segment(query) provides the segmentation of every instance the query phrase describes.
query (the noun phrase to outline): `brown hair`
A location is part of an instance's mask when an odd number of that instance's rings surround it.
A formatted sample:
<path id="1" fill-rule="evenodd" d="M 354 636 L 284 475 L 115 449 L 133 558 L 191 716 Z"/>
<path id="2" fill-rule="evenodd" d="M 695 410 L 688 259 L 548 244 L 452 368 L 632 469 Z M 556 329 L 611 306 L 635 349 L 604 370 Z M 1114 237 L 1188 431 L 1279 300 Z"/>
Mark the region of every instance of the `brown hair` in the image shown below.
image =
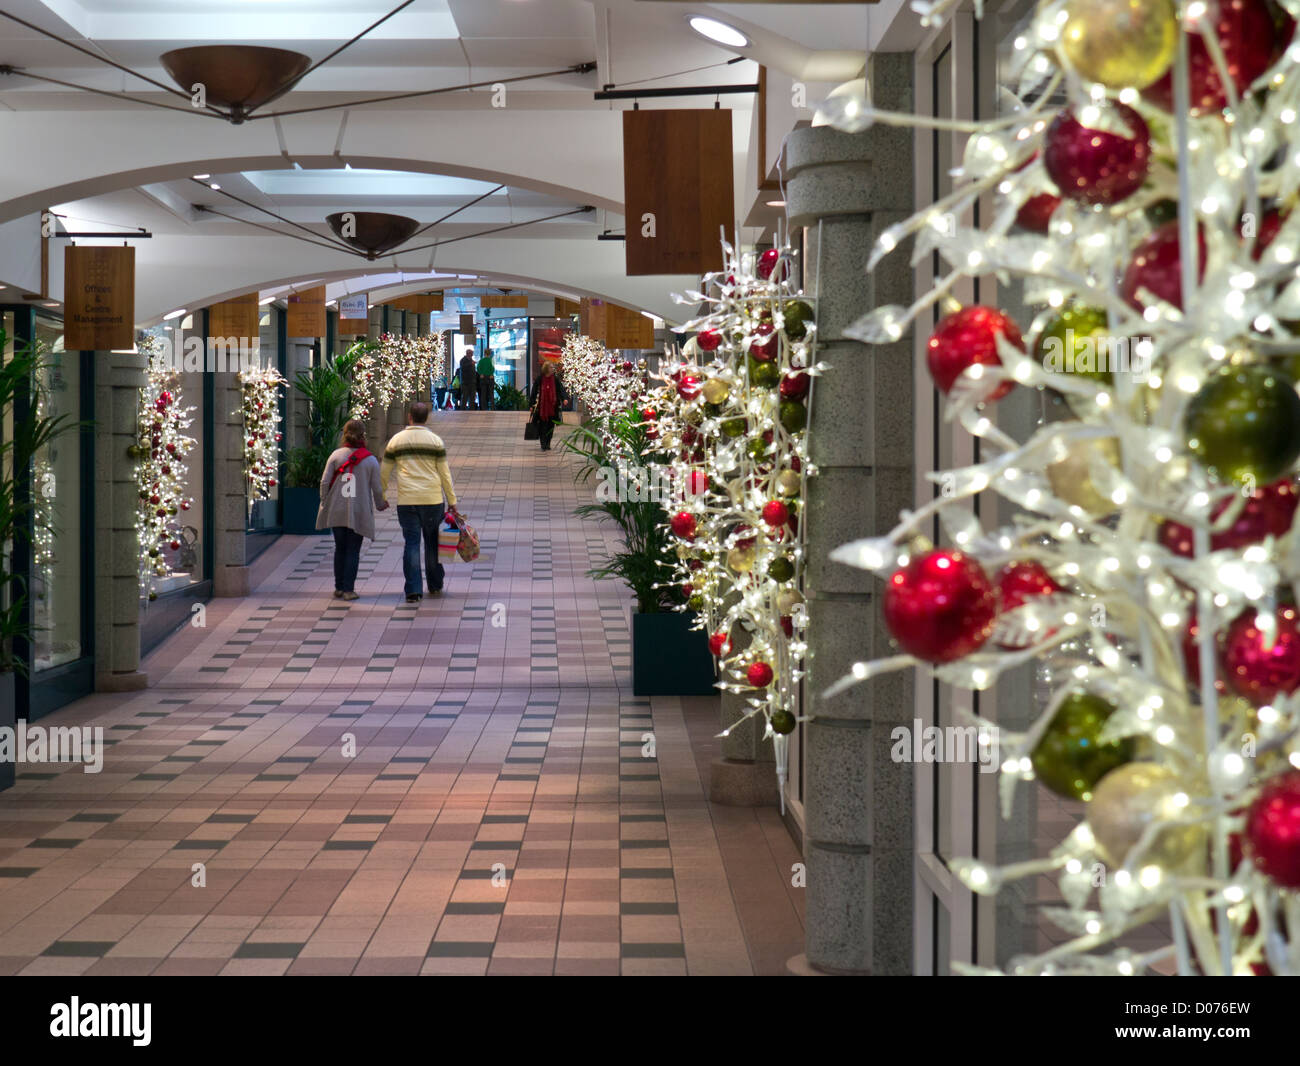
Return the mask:
<path id="1" fill-rule="evenodd" d="M 424 401 L 416 401 L 411 404 L 409 408 L 409 416 L 413 424 L 426 424 L 430 413 L 430 404 Z"/>
<path id="2" fill-rule="evenodd" d="M 356 448 L 364 446 L 366 442 L 366 429 L 363 422 L 353 418 L 347 422 L 343 429 L 343 442 L 345 446 Z"/>

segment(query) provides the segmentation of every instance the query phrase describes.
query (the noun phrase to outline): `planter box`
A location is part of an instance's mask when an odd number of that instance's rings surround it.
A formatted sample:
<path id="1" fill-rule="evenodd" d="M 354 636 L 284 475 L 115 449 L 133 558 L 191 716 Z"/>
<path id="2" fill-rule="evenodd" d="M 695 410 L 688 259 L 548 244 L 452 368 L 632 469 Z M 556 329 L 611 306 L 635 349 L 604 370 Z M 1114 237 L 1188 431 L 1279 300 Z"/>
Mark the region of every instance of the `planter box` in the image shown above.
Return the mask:
<path id="1" fill-rule="evenodd" d="M 716 679 L 713 658 L 709 651 L 705 631 L 690 629 L 695 617 L 692 613 L 670 612 L 644 614 L 633 612 L 632 617 L 632 658 L 633 694 L 639 696 L 664 695 L 711 695 L 719 691 L 713 687 Z"/>
<path id="2" fill-rule="evenodd" d="M 16 724 L 15 675 L 11 672 L 0 674 L 0 729 L 14 730 Z M 16 763 L 11 761 L 0 761 L 0 791 L 10 788 L 15 783 L 16 771 Z"/>
<path id="3" fill-rule="evenodd" d="M 284 513 L 283 530 L 285 534 L 300 535 L 327 534 L 329 530 L 321 531 L 316 530 L 316 521 L 320 505 L 320 497 L 318 488 L 285 487 L 284 492 Z"/>

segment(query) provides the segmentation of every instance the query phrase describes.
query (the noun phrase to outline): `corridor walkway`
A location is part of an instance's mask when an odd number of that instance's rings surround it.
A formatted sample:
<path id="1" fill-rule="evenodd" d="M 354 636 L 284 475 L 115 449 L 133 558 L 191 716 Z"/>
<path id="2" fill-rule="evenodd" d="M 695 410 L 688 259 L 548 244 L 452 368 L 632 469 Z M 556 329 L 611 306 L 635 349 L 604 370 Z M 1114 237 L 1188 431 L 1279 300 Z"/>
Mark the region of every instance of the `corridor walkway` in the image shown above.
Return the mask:
<path id="1" fill-rule="evenodd" d="M 443 412 L 434 428 L 445 437 L 463 511 L 482 533 L 482 559 L 449 567 L 445 597 L 408 606 L 401 595 L 401 540 L 393 509 L 379 515 L 378 539 L 364 551 L 356 602 L 332 600 L 332 539 L 283 538 L 266 557 L 274 568 L 249 599 L 209 603 L 204 628 L 186 627 L 146 660 L 147 691 L 86 698 L 39 724 L 102 726 L 109 745 L 101 774 L 84 774 L 80 766 L 19 766 L 17 786 L 0 795 L 0 974 L 776 974 L 802 947 L 803 890 L 790 885 L 799 854 L 776 811 L 712 807 L 705 797 L 718 717 L 715 700 L 640 699 L 631 695 L 628 599 L 618 583 L 590 581 L 583 573 L 612 544 L 613 532 L 571 517 L 582 493 L 562 452 L 544 453 L 522 441 L 522 415 Z"/>

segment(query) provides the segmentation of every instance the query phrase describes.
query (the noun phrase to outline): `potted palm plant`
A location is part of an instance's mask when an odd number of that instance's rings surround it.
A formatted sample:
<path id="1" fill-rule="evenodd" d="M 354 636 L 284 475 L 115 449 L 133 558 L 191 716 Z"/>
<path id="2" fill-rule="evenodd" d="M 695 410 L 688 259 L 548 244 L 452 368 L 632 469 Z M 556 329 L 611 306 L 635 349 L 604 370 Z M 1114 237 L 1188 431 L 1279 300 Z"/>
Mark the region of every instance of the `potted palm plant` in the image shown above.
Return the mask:
<path id="1" fill-rule="evenodd" d="M 327 359 L 321 365 L 298 371 L 293 387 L 308 400 L 307 423 L 309 444 L 288 450 L 286 457 L 284 509 L 284 532 L 291 534 L 307 535 L 316 533 L 316 519 L 320 502 L 319 488 L 329 456 L 337 446 L 350 409 L 351 373 L 357 358 L 354 349 L 345 354 Z"/>
<path id="2" fill-rule="evenodd" d="M 651 489 L 649 470 L 644 461 L 648 443 L 639 413 L 631 411 L 606 420 L 593 419 L 575 429 L 561 444 L 582 462 L 576 478 L 579 482 L 603 481 L 595 502 L 575 509 L 579 517 L 612 520 L 621 530 L 624 548 L 611 554 L 604 564 L 587 572 L 597 579 L 620 577 L 635 596 L 636 606 L 631 618 L 633 691 L 635 695 L 706 695 L 714 693 L 715 671 L 704 631 L 693 629 L 694 613 L 679 610 L 684 601 L 671 566 L 673 546 L 666 511 Z M 609 474 L 622 468 L 626 474 L 613 479 Z"/>
<path id="3" fill-rule="evenodd" d="M 13 571 L 13 551 L 15 544 L 27 538 L 34 501 L 20 496 L 37 455 L 73 424 L 68 416 L 41 416 L 41 405 L 32 401 L 27 418 L 11 418 L 11 436 L 0 435 L 0 729 L 14 730 L 17 717 L 15 675 L 26 667 L 15 654 L 14 645 L 17 639 L 31 639 L 32 627 L 25 607 L 27 595 L 24 576 Z M 35 401 L 44 357 L 36 344 L 25 344 L 0 363 L 0 417 L 13 414 L 16 399 L 25 394 Z M 15 783 L 15 763 L 0 761 L 0 791 Z M 8 340 L 4 330 L 0 328 L 0 351 L 4 351 Z"/>

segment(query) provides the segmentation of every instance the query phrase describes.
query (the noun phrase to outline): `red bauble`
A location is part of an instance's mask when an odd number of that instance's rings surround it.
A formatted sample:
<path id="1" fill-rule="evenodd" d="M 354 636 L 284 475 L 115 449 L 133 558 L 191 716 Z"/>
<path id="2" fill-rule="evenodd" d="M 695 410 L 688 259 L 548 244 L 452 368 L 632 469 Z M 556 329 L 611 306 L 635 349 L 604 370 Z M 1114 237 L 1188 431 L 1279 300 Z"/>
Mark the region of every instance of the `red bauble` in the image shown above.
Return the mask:
<path id="1" fill-rule="evenodd" d="M 1260 221 L 1256 230 L 1254 247 L 1252 253 L 1252 259 L 1258 261 L 1279 233 L 1287 217 L 1275 209 L 1269 209 Z"/>
<path id="2" fill-rule="evenodd" d="M 772 667 L 766 662 L 759 661 L 752 664 L 748 667 L 746 674 L 747 680 L 750 686 L 756 688 L 762 688 L 767 686 L 772 682 L 774 675 Z"/>
<path id="3" fill-rule="evenodd" d="M 161 501 L 160 496 L 156 494 L 150 496 L 150 504 L 157 506 Z"/>
<path id="4" fill-rule="evenodd" d="M 1212 551 L 1240 548 L 1258 543 L 1268 536 L 1280 537 L 1289 531 L 1300 500 L 1300 487 L 1295 478 L 1289 476 L 1256 489 L 1242 507 L 1238 517 L 1229 528 L 1211 535 L 1210 546 Z M 1170 521 L 1162 524 L 1158 532 L 1159 543 L 1177 555 L 1190 559 L 1194 553 L 1194 535 L 1191 528 L 1180 523 Z M 1232 501 L 1226 500 L 1214 506 L 1211 517 L 1218 518 Z"/>
<path id="5" fill-rule="evenodd" d="M 180 504 L 180 509 L 183 511 L 188 511 L 191 505 L 189 501 L 182 501 Z"/>
<path id="6" fill-rule="evenodd" d="M 702 351 L 711 352 L 716 350 L 722 344 L 722 336 L 717 330 L 704 330 L 698 334 L 696 340 L 699 347 Z"/>
<path id="7" fill-rule="evenodd" d="M 1120 288 L 1121 297 L 1139 313 L 1145 305 L 1138 298 L 1139 289 L 1146 289 L 1153 295 L 1177 308 L 1182 309 L 1182 289 L 1179 228 L 1177 219 L 1165 223 L 1150 234 L 1137 246 L 1123 276 Z M 1204 278 L 1206 251 L 1203 232 L 1198 230 L 1199 259 L 1198 282 Z"/>
<path id="8" fill-rule="evenodd" d="M 698 375 L 690 374 L 682 374 L 677 383 L 677 393 L 684 400 L 693 400 L 701 392 L 701 380 Z"/>
<path id="9" fill-rule="evenodd" d="M 626 374 L 631 373 L 634 368 L 634 364 L 630 361 L 624 361 L 621 366 L 622 371 Z"/>
<path id="10" fill-rule="evenodd" d="M 1238 98 L 1242 96 L 1252 82 L 1275 62 L 1289 35 L 1275 22 L 1272 7 L 1264 0 L 1212 0 L 1209 6 L 1216 36 Z M 1218 69 L 1199 31 L 1188 31 L 1188 66 L 1191 112 L 1194 116 L 1220 111 L 1228 100 Z M 1174 109 L 1172 70 L 1143 91 L 1143 98 L 1170 112 Z"/>
<path id="11" fill-rule="evenodd" d="M 1244 826 L 1245 852 L 1257 869 L 1282 887 L 1300 888 L 1300 770 L 1289 770 L 1266 783 L 1247 813 Z"/>
<path id="12" fill-rule="evenodd" d="M 765 504 L 761 513 L 764 522 L 770 526 L 777 527 L 787 522 L 790 516 L 790 511 L 786 504 L 780 501 L 774 500 Z"/>
<path id="13" fill-rule="evenodd" d="M 256 446 L 256 438 L 252 438 L 247 441 L 247 447 L 252 448 Z"/>
<path id="14" fill-rule="evenodd" d="M 1271 648 L 1266 647 L 1265 635 L 1256 625 L 1257 612 L 1252 608 L 1244 612 L 1231 623 L 1223 637 L 1220 658 L 1226 684 L 1237 694 L 1257 706 L 1268 704 L 1280 693 L 1290 693 L 1300 686 L 1300 631 L 1297 627 L 1297 612 L 1293 606 L 1280 606 L 1276 613 L 1276 638 Z"/>
<path id="15" fill-rule="evenodd" d="M 268 486 L 275 487 L 278 482 L 274 479 L 268 479 Z"/>
<path id="16" fill-rule="evenodd" d="M 1090 205 L 1111 205 L 1126 199 L 1141 187 L 1148 171 L 1151 153 L 1148 127 L 1139 114 L 1127 105 L 1115 103 L 1117 115 L 1133 133 L 1127 136 L 1084 126 L 1069 109 L 1060 111 L 1045 134 L 1044 166 L 1063 196 Z"/>
<path id="17" fill-rule="evenodd" d="M 745 548 L 756 546 L 757 538 L 754 536 L 745 537 L 744 534 L 753 532 L 747 524 L 739 524 L 734 528 L 733 532 L 738 538 L 735 542 L 735 546 Z"/>
<path id="18" fill-rule="evenodd" d="M 689 512 L 682 511 L 673 515 L 670 520 L 670 526 L 674 534 L 681 538 L 689 540 L 694 539 L 696 528 L 696 517 Z"/>
<path id="19" fill-rule="evenodd" d="M 793 620 L 791 616 L 783 616 L 779 619 L 783 631 L 787 637 L 793 638 L 794 633 L 793 628 Z"/>
<path id="20" fill-rule="evenodd" d="M 769 362 L 776 358 L 779 351 L 779 338 L 774 334 L 761 342 L 756 342 L 751 346 L 749 353 L 753 358 L 761 362 Z"/>
<path id="21" fill-rule="evenodd" d="M 1030 197 L 1020 207 L 1016 216 L 1016 224 L 1029 231 L 1046 235 L 1049 231 L 1050 218 L 1062 201 L 1060 197 L 1049 193 L 1042 193 Z"/>
<path id="22" fill-rule="evenodd" d="M 169 543 L 169 547 L 174 551 L 179 549 L 181 545 L 179 541 L 173 540 Z"/>
<path id="23" fill-rule="evenodd" d="M 779 386 L 779 392 L 782 398 L 791 399 L 797 399 L 806 395 L 809 389 L 810 381 L 810 376 L 805 372 L 800 371 L 786 376 L 781 379 Z"/>
<path id="24" fill-rule="evenodd" d="M 941 320 L 927 344 L 927 365 L 936 385 L 945 394 L 949 392 L 958 378 L 967 368 L 977 364 L 1001 366 L 997 352 L 996 337 L 1001 332 L 1012 345 L 1024 347 L 1019 328 L 1013 320 L 995 309 L 980 305 L 974 305 L 957 311 Z M 1005 380 L 991 395 L 990 400 L 997 400 L 1012 390 L 1014 382 Z"/>
<path id="25" fill-rule="evenodd" d="M 972 653 L 984 644 L 992 630 L 997 612 L 997 593 L 982 569 L 976 561 L 955 550 L 939 549 L 913 557 L 906 566 L 896 571 L 887 582 L 883 608 L 885 621 L 895 640 L 904 651 L 920 659 L 936 663 L 951 661 Z"/>
<path id="26" fill-rule="evenodd" d="M 775 249 L 767 249 L 760 256 L 757 263 L 756 271 L 759 277 L 765 279 L 770 278 L 778 263 L 780 258 L 780 253 Z"/>
<path id="27" fill-rule="evenodd" d="M 1034 561 L 1025 560 L 1008 564 L 997 575 L 1002 611 L 1010 610 L 1021 606 L 1033 598 L 1059 592 L 1061 588 L 1042 565 Z"/>
<path id="28" fill-rule="evenodd" d="M 711 635 L 708 640 L 709 647 L 711 654 L 717 657 L 722 657 L 729 653 L 730 649 L 729 635 L 725 632 L 719 631 Z"/>
<path id="29" fill-rule="evenodd" d="M 644 422 L 653 422 L 657 417 L 657 412 L 653 409 L 647 408 L 641 410 L 641 417 Z"/>

